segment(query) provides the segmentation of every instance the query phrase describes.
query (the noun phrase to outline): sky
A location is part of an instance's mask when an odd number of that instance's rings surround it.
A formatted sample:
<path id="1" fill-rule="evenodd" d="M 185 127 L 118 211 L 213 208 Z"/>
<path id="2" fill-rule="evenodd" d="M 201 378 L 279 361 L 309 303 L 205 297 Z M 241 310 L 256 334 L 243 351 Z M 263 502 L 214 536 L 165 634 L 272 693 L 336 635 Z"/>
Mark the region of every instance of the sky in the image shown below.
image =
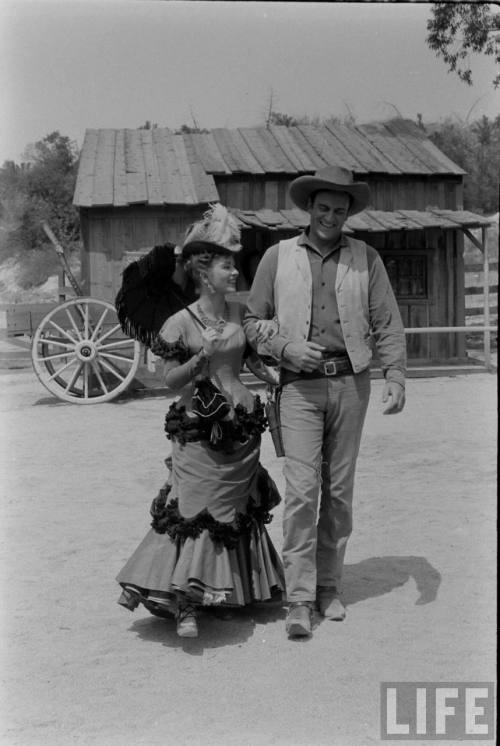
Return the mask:
<path id="1" fill-rule="evenodd" d="M 272 94 L 273 109 L 295 116 L 354 116 L 358 123 L 389 118 L 398 114 L 414 119 L 420 113 L 426 123 L 450 116 L 460 118 L 495 117 L 500 111 L 500 92 L 493 89 L 494 63 L 483 55 L 472 59 L 473 87 L 461 82 L 426 45 L 426 25 L 431 6 L 427 3 L 385 3 L 219 2 L 155 0 L 0 0 L 0 81 L 3 103 L 0 124 L 0 164 L 8 159 L 20 162 L 25 147 L 57 129 L 81 146 L 86 128 L 137 128 L 147 120 L 174 129 L 185 123 L 208 128 L 254 126 L 264 123 Z"/>

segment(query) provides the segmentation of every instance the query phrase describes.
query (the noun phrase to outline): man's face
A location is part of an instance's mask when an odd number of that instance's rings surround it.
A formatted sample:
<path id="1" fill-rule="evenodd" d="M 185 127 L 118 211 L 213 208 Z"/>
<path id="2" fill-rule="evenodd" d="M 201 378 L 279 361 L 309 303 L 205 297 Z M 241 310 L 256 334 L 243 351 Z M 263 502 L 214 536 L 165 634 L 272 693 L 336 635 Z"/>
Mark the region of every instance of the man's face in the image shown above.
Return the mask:
<path id="1" fill-rule="evenodd" d="M 313 202 L 309 205 L 308 210 L 310 217 L 310 223 L 309 236 L 313 243 L 320 245 L 334 245 L 339 239 L 341 234 L 341 230 L 348 216 L 349 206 L 350 202 L 348 194 L 343 192 L 320 191 L 315 194 Z"/>

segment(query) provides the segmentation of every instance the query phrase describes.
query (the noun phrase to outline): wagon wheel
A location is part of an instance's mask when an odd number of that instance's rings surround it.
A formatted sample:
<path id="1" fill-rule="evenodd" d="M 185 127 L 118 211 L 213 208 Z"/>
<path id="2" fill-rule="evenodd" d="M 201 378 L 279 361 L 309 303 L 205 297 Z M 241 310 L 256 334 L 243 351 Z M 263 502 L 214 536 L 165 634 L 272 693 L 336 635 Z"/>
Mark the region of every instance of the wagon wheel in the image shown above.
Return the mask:
<path id="1" fill-rule="evenodd" d="M 34 369 L 41 383 L 53 394 L 62 400 L 79 404 L 90 404 L 108 401 L 114 398 L 127 388 L 138 368 L 140 356 L 140 344 L 124 335 L 118 322 L 115 309 L 111 303 L 87 297 L 79 297 L 59 305 L 43 318 L 34 335 L 32 346 L 32 360 Z"/>

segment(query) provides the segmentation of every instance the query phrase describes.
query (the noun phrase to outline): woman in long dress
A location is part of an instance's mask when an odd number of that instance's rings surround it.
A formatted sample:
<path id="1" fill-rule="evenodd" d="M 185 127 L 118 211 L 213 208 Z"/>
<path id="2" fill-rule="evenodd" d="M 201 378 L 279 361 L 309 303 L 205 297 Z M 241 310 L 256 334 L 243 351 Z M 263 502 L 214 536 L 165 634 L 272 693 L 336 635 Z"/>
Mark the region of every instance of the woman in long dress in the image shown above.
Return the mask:
<path id="1" fill-rule="evenodd" d="M 161 329 L 154 351 L 165 359 L 165 384 L 180 395 L 166 414 L 165 431 L 172 443 L 171 477 L 152 505 L 152 528 L 116 578 L 124 590 L 118 602 L 132 610 L 140 603 L 155 614 L 172 613 L 176 616 L 178 636 L 197 637 L 197 610 L 200 605 L 242 606 L 253 602 L 269 600 L 284 591 L 283 567 L 264 525 L 271 520 L 270 510 L 281 501 L 275 484 L 259 461 L 261 437 L 265 424 L 263 405 L 242 383 L 239 378 L 246 342 L 241 323 L 242 305 L 226 301 L 226 294 L 234 291 L 237 275 L 233 251 L 220 245 L 205 241 L 190 241 L 182 250 L 181 262 L 198 289 L 199 299 L 169 318 Z M 226 399 L 212 417 L 205 418 L 193 412 L 192 400 L 195 383 L 201 378 L 210 378 Z M 273 332 L 269 322 L 262 322 L 262 339 Z"/>

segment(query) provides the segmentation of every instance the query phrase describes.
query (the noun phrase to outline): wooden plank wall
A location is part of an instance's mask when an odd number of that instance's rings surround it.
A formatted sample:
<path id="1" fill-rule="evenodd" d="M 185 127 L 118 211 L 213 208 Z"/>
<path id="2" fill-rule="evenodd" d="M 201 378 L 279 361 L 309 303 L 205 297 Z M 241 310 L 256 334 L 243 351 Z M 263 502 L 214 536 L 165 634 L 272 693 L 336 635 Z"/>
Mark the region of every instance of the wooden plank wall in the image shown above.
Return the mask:
<path id="1" fill-rule="evenodd" d="M 151 248 L 155 245 L 169 241 L 174 242 L 181 240 L 186 230 L 193 221 L 201 217 L 206 206 L 202 206 L 195 209 L 184 208 L 174 209 L 159 208 L 151 209 L 138 207 L 133 208 L 92 210 L 91 218 L 83 211 L 81 217 L 85 248 L 82 257 L 82 273 L 84 292 L 92 297 L 113 302 L 121 283 L 123 255 L 126 251 L 133 251 L 143 248 Z"/>
<path id="2" fill-rule="evenodd" d="M 400 209 L 425 210 L 430 206 L 442 209 L 462 209 L 460 181 L 452 177 L 446 178 L 414 178 L 394 176 L 390 178 L 367 179 L 371 190 L 371 207 L 377 210 L 392 211 Z M 246 175 L 237 176 L 215 176 L 220 201 L 230 207 L 245 210 L 255 210 L 265 208 L 273 210 L 290 209 L 294 206 L 288 195 L 288 187 L 293 178 L 289 176 L 270 175 L 266 177 Z M 366 176 L 356 175 L 357 180 L 363 180 Z"/>
<path id="3" fill-rule="evenodd" d="M 356 237 L 364 240 L 378 250 L 383 258 L 394 252 L 409 255 L 427 255 L 428 299 L 397 299 L 405 327 L 464 326 L 464 278 L 463 250 L 457 230 L 426 229 L 421 231 L 396 231 L 391 233 L 367 234 L 357 233 Z M 465 334 L 452 333 L 448 334 L 416 334 L 407 336 L 407 346 L 409 360 L 440 362 L 465 359 Z"/>

